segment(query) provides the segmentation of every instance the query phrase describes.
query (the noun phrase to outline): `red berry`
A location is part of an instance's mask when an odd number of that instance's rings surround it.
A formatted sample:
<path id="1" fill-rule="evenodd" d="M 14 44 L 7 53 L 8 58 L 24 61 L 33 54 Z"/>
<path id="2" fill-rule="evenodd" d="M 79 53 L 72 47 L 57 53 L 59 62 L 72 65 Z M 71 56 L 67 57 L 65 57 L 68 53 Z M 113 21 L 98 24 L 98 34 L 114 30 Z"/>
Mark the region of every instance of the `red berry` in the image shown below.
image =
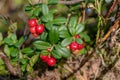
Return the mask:
<path id="1" fill-rule="evenodd" d="M 50 57 L 47 62 L 48 65 L 50 66 L 54 66 L 56 63 L 56 59 L 52 57 Z"/>
<path id="2" fill-rule="evenodd" d="M 70 50 L 75 51 L 73 50 L 78 50 L 79 46 L 80 45 L 76 42 L 70 42 L 72 43 L 68 46 L 70 46 Z"/>
<path id="3" fill-rule="evenodd" d="M 37 19 L 36 18 L 34 19 L 30 19 L 28 22 L 29 27 L 33 27 L 37 25 Z"/>
<path id="4" fill-rule="evenodd" d="M 34 38 L 35 37 L 38 37 L 39 35 L 35 33 L 33 33 Z"/>
<path id="5" fill-rule="evenodd" d="M 84 45 L 83 44 L 79 44 L 79 50 L 83 49 L 84 47 Z"/>
<path id="6" fill-rule="evenodd" d="M 49 58 L 48 57 L 47 55 L 40 55 L 40 59 L 41 58 L 43 62 L 47 62 Z"/>
<path id="7" fill-rule="evenodd" d="M 45 28 L 44 30 L 44 25 L 42 24 L 38 25 L 36 27 L 36 33 L 40 34 L 44 32 Z"/>
<path id="8" fill-rule="evenodd" d="M 79 34 L 77 34 L 73 37 L 77 38 L 80 38 Z"/>
<path id="9" fill-rule="evenodd" d="M 34 27 L 30 27 L 30 32 L 32 33 L 36 33 L 35 25 Z"/>

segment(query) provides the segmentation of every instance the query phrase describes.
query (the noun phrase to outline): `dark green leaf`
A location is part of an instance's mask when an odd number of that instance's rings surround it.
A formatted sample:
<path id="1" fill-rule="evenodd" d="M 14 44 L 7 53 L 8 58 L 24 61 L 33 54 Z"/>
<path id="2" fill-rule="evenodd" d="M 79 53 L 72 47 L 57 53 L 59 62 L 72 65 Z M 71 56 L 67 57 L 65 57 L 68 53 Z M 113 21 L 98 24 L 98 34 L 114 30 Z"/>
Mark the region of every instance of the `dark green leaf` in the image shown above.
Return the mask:
<path id="1" fill-rule="evenodd" d="M 51 30 L 52 26 L 53 28 L 53 23 L 50 21 L 48 21 L 45 25 L 46 29 Z"/>
<path id="2" fill-rule="evenodd" d="M 42 11 L 43 15 L 45 15 L 49 13 L 49 10 L 47 5 L 46 4 L 42 4 Z"/>
<path id="3" fill-rule="evenodd" d="M 58 45 L 56 46 L 55 47 L 57 53 L 58 51 L 59 55 L 60 53 L 62 57 L 67 58 L 70 56 L 70 51 L 65 47 Z"/>
<path id="4" fill-rule="evenodd" d="M 40 36 L 40 39 L 43 41 L 45 41 L 47 38 L 48 33 L 47 32 L 43 32 Z"/>
<path id="5" fill-rule="evenodd" d="M 71 17 L 69 23 L 69 27 L 71 27 L 75 28 L 77 23 L 78 18 L 76 17 Z"/>
<path id="6" fill-rule="evenodd" d="M 53 44 L 58 42 L 59 40 L 59 32 L 57 27 L 52 27 L 52 28 L 49 32 L 49 41 Z"/>
<path id="7" fill-rule="evenodd" d="M 72 36 L 74 36 L 76 33 L 76 29 L 73 27 L 69 27 L 69 30 Z"/>
<path id="8" fill-rule="evenodd" d="M 46 22 L 54 20 L 53 19 L 53 14 L 52 13 L 48 13 L 50 14 L 43 15 L 41 19 L 42 19 L 43 22 Z"/>
<path id="9" fill-rule="evenodd" d="M 24 37 L 22 37 L 18 40 L 19 41 L 15 43 L 16 48 L 17 47 L 20 47 L 24 41 L 25 40 Z"/>
<path id="10" fill-rule="evenodd" d="M 62 46 L 66 46 L 70 44 L 71 43 L 73 38 L 71 37 L 67 38 L 65 38 L 61 43 Z"/>
<path id="11" fill-rule="evenodd" d="M 79 38 L 77 38 L 75 39 L 77 43 L 82 44 L 83 42 L 83 40 Z"/>
<path id="12" fill-rule="evenodd" d="M 23 64 L 26 64 L 28 61 L 28 59 L 23 58 L 19 61 Z"/>
<path id="13" fill-rule="evenodd" d="M 61 59 L 62 57 L 62 55 L 58 52 L 56 50 L 52 50 L 52 53 L 53 57 L 57 59 Z"/>
<path id="14" fill-rule="evenodd" d="M 25 54 L 31 53 L 31 54 L 35 51 L 29 47 L 26 48 L 24 48 L 20 51 L 23 53 L 27 53 Z"/>
<path id="15" fill-rule="evenodd" d="M 26 6 L 25 8 L 25 12 L 28 12 L 32 10 L 32 6 Z"/>
<path id="16" fill-rule="evenodd" d="M 37 8 L 33 10 L 33 15 L 35 16 L 39 16 L 40 13 L 40 9 L 37 9 Z"/>
<path id="17" fill-rule="evenodd" d="M 43 55 L 48 55 L 50 53 L 46 50 L 43 50 L 39 53 Z"/>
<path id="18" fill-rule="evenodd" d="M 48 4 L 57 4 L 58 2 L 58 0 L 48 0 Z"/>
<path id="19" fill-rule="evenodd" d="M 76 34 L 77 34 L 81 33 L 84 29 L 85 28 L 84 24 L 78 24 L 76 27 Z"/>
<path id="20" fill-rule="evenodd" d="M 51 47 L 51 44 L 48 43 L 43 41 L 35 41 L 33 44 L 35 48 L 42 50 L 47 49 Z"/>
<path id="21" fill-rule="evenodd" d="M 5 43 L 9 45 L 13 45 L 14 44 L 13 40 L 9 38 L 5 38 L 4 41 Z"/>
<path id="22" fill-rule="evenodd" d="M 89 42 L 90 41 L 90 37 L 85 33 L 80 33 L 80 37 L 82 38 L 87 42 Z"/>
<path id="23" fill-rule="evenodd" d="M 14 47 L 11 47 L 10 50 L 10 54 L 13 58 L 14 57 L 18 56 L 18 49 Z"/>
<path id="24" fill-rule="evenodd" d="M 62 38 L 66 38 L 70 37 L 70 35 L 68 31 L 69 30 L 63 30 L 59 32 L 59 36 Z"/>
<path id="25" fill-rule="evenodd" d="M 23 72 L 26 71 L 27 64 L 23 64 L 25 65 L 21 65 L 21 69 Z"/>
<path id="26" fill-rule="evenodd" d="M 63 17 L 58 17 L 60 18 L 57 18 L 53 20 L 53 24 L 61 24 L 66 23 L 67 19 Z"/>
<path id="27" fill-rule="evenodd" d="M 37 61 L 38 61 L 39 55 L 39 54 L 32 56 L 30 60 L 30 65 L 32 68 Z"/>

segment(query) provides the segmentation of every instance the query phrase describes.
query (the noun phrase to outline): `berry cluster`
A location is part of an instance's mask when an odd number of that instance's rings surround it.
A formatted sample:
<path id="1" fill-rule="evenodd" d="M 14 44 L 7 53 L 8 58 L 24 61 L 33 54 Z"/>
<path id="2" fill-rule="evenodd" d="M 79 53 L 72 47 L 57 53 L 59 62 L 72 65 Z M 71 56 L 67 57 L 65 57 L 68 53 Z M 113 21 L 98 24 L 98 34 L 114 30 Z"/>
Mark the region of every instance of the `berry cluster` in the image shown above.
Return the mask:
<path id="1" fill-rule="evenodd" d="M 37 24 L 37 20 L 38 21 L 35 17 L 34 19 L 30 19 L 28 22 L 30 32 L 34 35 L 33 36 L 37 37 L 38 36 L 43 33 L 45 29 L 43 24 Z"/>
<path id="2" fill-rule="evenodd" d="M 56 59 L 54 57 L 46 55 L 40 55 L 41 60 L 44 62 L 45 62 L 50 66 L 54 66 L 56 63 Z"/>
<path id="3" fill-rule="evenodd" d="M 72 41 L 69 46 L 69 49 L 73 52 L 77 50 L 77 51 L 83 49 L 84 47 L 84 45 L 82 44 L 77 43 L 76 41 Z M 80 36 L 78 34 L 73 37 L 75 38 L 80 38 Z"/>

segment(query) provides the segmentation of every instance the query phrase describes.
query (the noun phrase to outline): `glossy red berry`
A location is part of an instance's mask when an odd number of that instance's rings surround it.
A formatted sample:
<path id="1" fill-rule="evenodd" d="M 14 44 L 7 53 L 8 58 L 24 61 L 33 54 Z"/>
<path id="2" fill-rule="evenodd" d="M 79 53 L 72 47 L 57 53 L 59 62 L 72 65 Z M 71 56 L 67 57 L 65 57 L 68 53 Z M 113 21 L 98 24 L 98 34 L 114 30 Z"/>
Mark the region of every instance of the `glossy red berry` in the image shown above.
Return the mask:
<path id="1" fill-rule="evenodd" d="M 78 50 L 79 46 L 80 45 L 76 42 L 71 42 L 70 46 L 69 44 L 70 50 L 75 51 L 73 50 Z"/>
<path id="2" fill-rule="evenodd" d="M 45 29 L 43 24 L 39 24 L 41 25 L 37 25 L 36 28 L 36 33 L 40 34 L 44 32 Z"/>
<path id="3" fill-rule="evenodd" d="M 40 55 L 40 59 L 41 58 L 43 62 L 47 62 L 49 58 L 48 57 L 47 55 Z"/>
<path id="4" fill-rule="evenodd" d="M 32 33 L 36 33 L 35 25 L 34 27 L 30 27 L 30 32 Z"/>
<path id="5" fill-rule="evenodd" d="M 73 37 L 78 38 L 80 38 L 80 36 L 81 35 L 77 34 Z"/>
<path id="6" fill-rule="evenodd" d="M 50 66 L 54 66 L 56 63 L 56 59 L 52 57 L 50 57 L 47 62 L 48 65 Z"/>
<path id="7" fill-rule="evenodd" d="M 79 44 L 79 50 L 83 49 L 84 47 L 84 45 L 83 44 Z"/>
<path id="8" fill-rule="evenodd" d="M 37 19 L 36 18 L 34 19 L 30 19 L 28 22 L 29 27 L 33 27 L 37 25 Z"/>

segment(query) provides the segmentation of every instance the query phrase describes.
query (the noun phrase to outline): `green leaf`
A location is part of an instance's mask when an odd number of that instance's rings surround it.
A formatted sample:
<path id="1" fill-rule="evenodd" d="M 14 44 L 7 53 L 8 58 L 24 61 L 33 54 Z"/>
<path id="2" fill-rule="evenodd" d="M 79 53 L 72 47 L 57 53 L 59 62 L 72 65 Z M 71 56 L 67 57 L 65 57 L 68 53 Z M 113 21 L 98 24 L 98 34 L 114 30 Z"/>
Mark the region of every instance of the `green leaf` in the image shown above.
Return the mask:
<path id="1" fill-rule="evenodd" d="M 10 54 L 13 58 L 14 57 L 18 56 L 18 49 L 14 47 L 11 47 L 10 50 Z"/>
<path id="2" fill-rule="evenodd" d="M 5 44 L 4 48 L 4 52 L 10 59 L 10 49 L 7 44 L 6 46 Z"/>
<path id="3" fill-rule="evenodd" d="M 27 53 L 25 54 L 31 53 L 31 55 L 34 51 L 32 48 L 28 47 L 26 48 L 24 48 L 20 51 L 23 53 Z"/>
<path id="4" fill-rule="evenodd" d="M 84 48 L 81 50 L 80 50 L 79 54 L 81 55 L 86 53 L 86 49 Z"/>
<path id="5" fill-rule="evenodd" d="M 5 66 L 4 65 L 0 65 L 0 71 L 3 70 L 5 70 Z"/>
<path id="6" fill-rule="evenodd" d="M 25 37 L 21 37 L 15 44 L 16 47 L 20 47 L 23 43 L 25 39 L 23 38 Z"/>
<path id="7" fill-rule="evenodd" d="M 63 58 L 62 57 L 62 55 L 55 50 L 52 50 L 52 54 L 54 58 L 59 59 Z"/>
<path id="8" fill-rule="evenodd" d="M 71 43 L 73 38 L 71 37 L 67 38 L 65 38 L 61 43 L 62 46 L 66 46 L 70 44 Z"/>
<path id="9" fill-rule="evenodd" d="M 67 19 L 63 17 L 58 17 L 60 18 L 57 18 L 53 20 L 53 24 L 62 24 L 66 23 Z"/>
<path id="10" fill-rule="evenodd" d="M 54 20 L 53 19 L 53 14 L 52 13 L 48 13 L 50 14 L 43 15 L 41 18 L 43 22 L 46 22 Z"/>
<path id="11" fill-rule="evenodd" d="M 58 42 L 59 40 L 59 32 L 57 27 L 52 27 L 52 28 L 49 32 L 49 41 L 53 44 Z"/>
<path id="12" fill-rule="evenodd" d="M 13 40 L 9 38 L 6 38 L 5 37 L 4 42 L 9 45 L 14 45 L 14 44 Z"/>
<path id="13" fill-rule="evenodd" d="M 67 30 L 67 27 L 64 25 L 63 25 L 59 27 L 59 31 Z"/>
<path id="14" fill-rule="evenodd" d="M 65 47 L 58 45 L 56 46 L 55 47 L 57 53 L 58 51 L 59 55 L 60 53 L 62 57 L 67 58 L 70 56 L 70 51 Z"/>
<path id="15" fill-rule="evenodd" d="M 75 39 L 77 43 L 82 44 L 83 42 L 83 40 L 79 38 L 77 38 Z"/>
<path id="16" fill-rule="evenodd" d="M 29 60 L 25 58 L 21 58 L 23 59 L 20 59 L 20 61 L 22 64 L 26 64 L 28 61 Z"/>
<path id="17" fill-rule="evenodd" d="M 40 39 L 43 41 L 45 41 L 47 38 L 48 33 L 47 32 L 43 32 L 40 36 Z"/>
<path id="18" fill-rule="evenodd" d="M 39 54 L 32 56 L 29 63 L 30 63 L 30 65 L 32 68 L 37 61 L 38 61 L 39 55 Z"/>
<path id="19" fill-rule="evenodd" d="M 28 64 L 26 69 L 27 69 L 28 74 L 29 73 L 33 72 L 33 67 L 29 65 L 31 64 Z"/>
<path id="20" fill-rule="evenodd" d="M 46 4 L 42 4 L 42 11 L 43 15 L 45 15 L 49 13 L 49 10 L 47 5 Z"/>
<path id="21" fill-rule="evenodd" d="M 48 4 L 57 4 L 58 2 L 58 0 L 48 0 Z"/>
<path id="22" fill-rule="evenodd" d="M 75 29 L 77 22 L 78 18 L 76 17 L 71 17 L 68 25 L 70 27 L 74 27 Z"/>
<path id="23" fill-rule="evenodd" d="M 4 62 L 0 57 L 0 66 L 4 64 Z"/>
<path id="24" fill-rule="evenodd" d="M 84 24 L 78 24 L 76 27 L 76 34 L 79 34 L 80 33 L 84 30 L 85 26 Z"/>
<path id="25" fill-rule="evenodd" d="M 74 36 L 76 33 L 76 29 L 73 27 L 69 27 L 69 30 L 72 36 Z"/>
<path id="26" fill-rule="evenodd" d="M 39 41 L 35 41 L 33 44 L 35 48 L 40 49 L 38 50 L 42 50 L 47 49 L 51 47 L 51 44 L 47 43 L 49 42 Z"/>
<path id="27" fill-rule="evenodd" d="M 67 38 L 71 36 L 70 35 L 68 31 L 69 30 L 63 30 L 59 32 L 59 37 L 63 38 Z"/>
<path id="28" fill-rule="evenodd" d="M 28 12 L 32 10 L 32 6 L 26 6 L 25 8 L 25 12 Z"/>
<path id="29" fill-rule="evenodd" d="M 43 55 L 48 55 L 50 53 L 46 50 L 43 50 L 39 53 Z"/>
<path id="30" fill-rule="evenodd" d="M 33 15 L 35 16 L 39 16 L 40 13 L 40 9 L 37 9 L 37 8 L 33 10 Z"/>
<path id="31" fill-rule="evenodd" d="M 80 37 L 82 38 L 87 42 L 89 42 L 90 41 L 90 37 L 85 33 L 80 33 Z"/>
<path id="32" fill-rule="evenodd" d="M 51 30 L 52 26 L 53 28 L 53 23 L 50 21 L 48 21 L 45 25 L 46 29 Z"/>
<path id="33" fill-rule="evenodd" d="M 24 73 L 26 70 L 27 65 L 25 64 L 23 65 L 21 65 L 21 69 Z"/>

